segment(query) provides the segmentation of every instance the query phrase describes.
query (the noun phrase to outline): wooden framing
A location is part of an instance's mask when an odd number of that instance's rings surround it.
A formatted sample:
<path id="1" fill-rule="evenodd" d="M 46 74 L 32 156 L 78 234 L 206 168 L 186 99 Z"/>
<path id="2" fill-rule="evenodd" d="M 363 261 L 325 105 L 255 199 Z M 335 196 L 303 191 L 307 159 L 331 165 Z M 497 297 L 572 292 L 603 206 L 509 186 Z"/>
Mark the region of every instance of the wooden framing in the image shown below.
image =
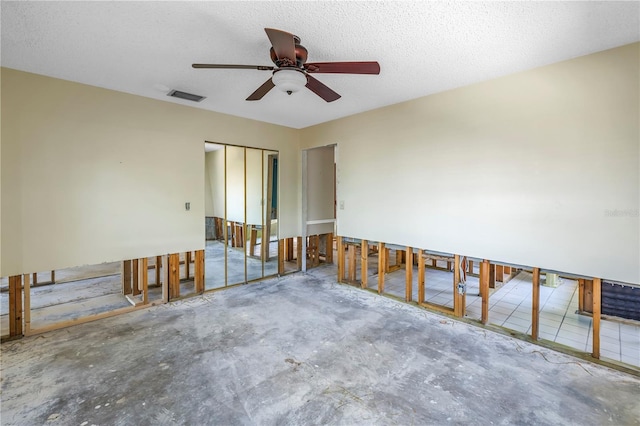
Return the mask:
<path id="1" fill-rule="evenodd" d="M 162 260 L 162 256 L 156 256 L 155 265 L 155 285 L 161 285 L 161 274 Z"/>
<path id="2" fill-rule="evenodd" d="M 334 238 L 333 233 L 330 233 L 326 234 L 325 255 L 325 259 L 326 263 L 332 264 L 333 262 L 333 240 Z"/>
<path id="3" fill-rule="evenodd" d="M 489 287 L 491 288 L 495 288 L 496 278 L 496 265 L 492 263 L 490 263 L 489 270 Z"/>
<path id="4" fill-rule="evenodd" d="M 489 286 L 489 272 L 490 266 L 489 261 L 485 259 L 479 264 L 480 270 L 480 280 L 479 284 L 480 288 L 480 292 L 482 299 L 482 309 L 481 320 L 482 324 L 487 324 L 489 320 L 489 297 L 490 293 Z"/>
<path id="5" fill-rule="evenodd" d="M 426 267 L 422 249 L 418 249 L 417 255 L 418 265 L 418 298 L 417 303 L 421 304 L 425 302 L 425 277 Z"/>
<path id="6" fill-rule="evenodd" d="M 278 239 L 278 274 L 280 275 L 284 275 L 285 271 L 285 266 L 284 268 L 285 262 L 285 241 L 284 239 L 280 239 L 279 241 Z"/>
<path id="7" fill-rule="evenodd" d="M 163 264 L 162 273 L 162 299 L 163 303 L 168 303 L 170 299 L 170 276 L 169 255 L 162 255 L 162 266 Z"/>
<path id="8" fill-rule="evenodd" d="M 296 251 L 297 269 L 299 272 L 302 268 L 302 262 L 303 258 L 302 249 L 302 237 L 297 237 L 296 240 L 297 244 L 296 247 Z"/>
<path id="9" fill-rule="evenodd" d="M 286 253 L 285 260 L 290 261 L 294 259 L 294 239 L 292 238 L 286 238 Z"/>
<path id="10" fill-rule="evenodd" d="M 352 243 L 347 245 L 348 247 L 348 280 L 352 282 L 356 282 L 356 245 Z"/>
<path id="11" fill-rule="evenodd" d="M 125 260 L 121 262 L 121 280 L 122 294 L 127 295 L 132 294 L 132 284 L 131 280 L 132 276 L 131 264 L 131 260 Z"/>
<path id="12" fill-rule="evenodd" d="M 388 250 L 385 247 L 385 243 L 379 242 L 378 245 L 378 294 L 382 294 L 384 292 L 385 276 L 387 257 Z"/>
<path id="13" fill-rule="evenodd" d="M 23 282 L 24 300 L 23 314 L 24 322 L 24 335 L 28 335 L 31 329 L 30 324 L 31 323 L 30 318 L 31 309 L 30 306 L 30 278 L 29 274 L 24 274 Z"/>
<path id="14" fill-rule="evenodd" d="M 22 317 L 22 275 L 17 275 L 8 277 L 9 285 L 9 338 L 23 336 Z"/>
<path id="15" fill-rule="evenodd" d="M 146 305 L 149 303 L 148 292 L 148 258 L 143 258 L 139 260 L 139 283 L 141 287 L 142 297 L 142 304 Z"/>
<path id="16" fill-rule="evenodd" d="M 584 296 L 585 280 L 581 278 L 579 279 L 578 280 L 579 293 L 578 302 L 578 311 L 580 312 L 584 312 L 584 299 L 583 294 Z"/>
<path id="17" fill-rule="evenodd" d="M 205 291 L 205 250 L 195 250 L 194 269 L 194 287 L 196 293 L 201 294 Z"/>
<path id="18" fill-rule="evenodd" d="M 495 280 L 498 282 L 504 282 L 504 269 L 503 265 L 498 265 L 498 263 L 495 267 Z"/>
<path id="19" fill-rule="evenodd" d="M 369 246 L 367 240 L 362 240 L 361 243 L 361 288 L 366 289 L 368 285 L 368 256 Z"/>
<path id="20" fill-rule="evenodd" d="M 390 248 L 385 248 L 386 252 L 385 253 L 385 272 L 388 273 L 394 272 L 401 269 L 402 265 L 403 255 L 404 251 L 396 249 L 395 252 L 395 259 L 396 263 L 393 265 L 389 265 L 390 253 Z"/>
<path id="21" fill-rule="evenodd" d="M 337 282 L 341 283 L 344 278 L 344 261 L 345 263 L 344 254 L 343 239 L 340 235 L 336 237 L 337 247 L 337 254 L 338 258 L 337 260 L 338 264 L 337 271 Z"/>
<path id="22" fill-rule="evenodd" d="M 533 268 L 532 287 L 532 327 L 531 336 L 534 341 L 538 340 L 539 336 L 539 322 L 540 300 L 540 269 L 536 267 Z"/>
<path id="23" fill-rule="evenodd" d="M 136 296 L 140 294 L 139 279 L 139 259 L 133 259 L 132 262 L 132 296 Z"/>
<path id="24" fill-rule="evenodd" d="M 167 281 L 168 293 L 169 301 L 180 297 L 180 266 L 179 253 L 173 254 L 168 254 Z"/>
<path id="25" fill-rule="evenodd" d="M 250 225 L 250 230 L 249 235 L 250 233 L 249 250 L 249 255 L 251 256 L 255 256 L 255 247 L 257 243 L 257 229 L 254 225 Z M 264 239 L 263 237 L 263 241 L 264 243 Z"/>
<path id="26" fill-rule="evenodd" d="M 454 267 L 453 276 L 454 274 L 453 283 L 453 291 L 454 313 L 456 316 L 461 318 L 464 317 L 466 308 L 466 291 L 461 294 L 458 290 L 458 284 L 461 283 L 460 268 L 460 256 L 456 254 L 454 256 L 453 269 Z"/>
<path id="27" fill-rule="evenodd" d="M 185 259 L 184 263 L 185 267 L 185 279 L 189 281 L 190 275 L 191 253 L 190 251 L 189 251 L 185 253 Z"/>
<path id="28" fill-rule="evenodd" d="M 310 251 L 311 263 L 311 267 L 315 267 L 319 266 L 320 260 L 320 235 L 313 235 L 309 237 L 309 243 L 308 248 L 314 247 L 312 251 Z"/>
<path id="29" fill-rule="evenodd" d="M 413 251 L 412 247 L 406 246 L 405 263 L 406 267 L 405 270 L 405 279 L 406 283 L 405 294 L 405 301 L 410 302 L 412 301 L 412 295 L 413 289 L 412 291 L 413 277 Z"/>
<path id="30" fill-rule="evenodd" d="M 593 285 L 592 322 L 593 335 L 592 342 L 592 354 L 593 358 L 600 359 L 600 332 L 601 310 L 601 278 L 593 278 Z"/>

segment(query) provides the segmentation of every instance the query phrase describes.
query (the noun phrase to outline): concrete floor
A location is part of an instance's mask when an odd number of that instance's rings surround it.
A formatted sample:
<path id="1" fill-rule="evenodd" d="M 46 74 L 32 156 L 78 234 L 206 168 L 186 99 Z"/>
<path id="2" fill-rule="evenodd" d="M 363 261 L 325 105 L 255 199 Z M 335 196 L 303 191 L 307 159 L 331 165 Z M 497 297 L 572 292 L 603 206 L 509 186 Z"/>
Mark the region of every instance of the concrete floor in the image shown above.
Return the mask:
<path id="1" fill-rule="evenodd" d="M 140 311 L 2 344 L 2 425 L 45 424 L 74 425 L 109 424 L 160 424 L 164 425 L 229 424 L 534 424 L 627 425 L 640 424 L 640 379 L 467 324 L 452 321 L 418 308 L 348 286 L 335 284 L 335 268 L 319 267 L 305 275 L 295 274 Z"/>

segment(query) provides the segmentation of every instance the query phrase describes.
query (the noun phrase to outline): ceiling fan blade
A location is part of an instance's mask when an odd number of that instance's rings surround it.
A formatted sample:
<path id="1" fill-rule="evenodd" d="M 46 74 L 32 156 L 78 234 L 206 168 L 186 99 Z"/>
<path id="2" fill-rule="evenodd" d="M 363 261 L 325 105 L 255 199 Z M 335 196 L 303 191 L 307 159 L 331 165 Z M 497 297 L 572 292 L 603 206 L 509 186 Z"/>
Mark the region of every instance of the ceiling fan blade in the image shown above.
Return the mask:
<path id="1" fill-rule="evenodd" d="M 265 28 L 265 31 L 274 49 L 276 55 L 279 60 L 286 58 L 293 62 L 295 64 L 296 60 L 295 49 L 295 42 L 294 35 L 284 31 L 270 28 Z"/>
<path id="2" fill-rule="evenodd" d="M 192 64 L 192 67 L 198 69 L 245 69 L 268 70 L 272 70 L 275 68 L 272 66 L 250 65 L 240 65 L 218 64 Z"/>
<path id="3" fill-rule="evenodd" d="M 262 99 L 275 85 L 270 77 L 265 83 L 264 83 L 245 100 L 249 101 L 253 101 Z"/>
<path id="4" fill-rule="evenodd" d="M 315 93 L 327 102 L 331 102 L 336 100 L 340 98 L 341 96 L 315 78 L 307 74 L 307 82 L 306 87 Z"/>
<path id="5" fill-rule="evenodd" d="M 312 73 L 334 73 L 357 74 L 380 74 L 380 66 L 378 62 L 373 61 L 371 62 L 324 62 L 308 63 L 304 65 L 305 71 Z"/>

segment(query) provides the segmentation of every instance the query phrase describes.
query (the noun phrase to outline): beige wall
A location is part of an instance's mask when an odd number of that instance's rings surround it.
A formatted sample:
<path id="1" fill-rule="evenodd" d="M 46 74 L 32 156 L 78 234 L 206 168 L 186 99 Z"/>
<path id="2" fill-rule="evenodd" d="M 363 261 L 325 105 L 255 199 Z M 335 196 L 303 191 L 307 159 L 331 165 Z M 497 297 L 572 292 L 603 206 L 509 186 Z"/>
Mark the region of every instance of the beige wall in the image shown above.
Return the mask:
<path id="1" fill-rule="evenodd" d="M 2 276 L 204 248 L 205 185 L 203 141 L 207 141 L 267 148 L 280 151 L 281 173 L 281 237 L 298 235 L 299 207 L 297 178 L 298 162 L 298 131 L 282 127 L 70 82 L 2 68 L 1 190 Z M 185 211 L 184 202 L 191 202 L 191 211 Z"/>
<path id="2" fill-rule="evenodd" d="M 634 44 L 299 130 L 290 129 L 221 114 L 2 68 L 1 193 L 1 276 L 202 248 L 204 244 L 205 185 L 203 140 L 279 150 L 280 237 L 300 235 L 300 148 L 337 144 L 338 200 L 344 202 L 345 210 L 338 210 L 338 232 L 342 235 L 382 241 L 636 283 L 640 282 L 639 169 L 639 44 Z M 184 211 L 185 201 L 191 202 L 191 212 Z"/>
<path id="3" fill-rule="evenodd" d="M 345 210 L 338 210 L 338 234 L 405 245 L 636 283 L 640 282 L 639 173 L 639 47 L 638 43 L 345 118 L 302 130 L 303 148 L 338 143 L 338 200 L 344 201 Z"/>

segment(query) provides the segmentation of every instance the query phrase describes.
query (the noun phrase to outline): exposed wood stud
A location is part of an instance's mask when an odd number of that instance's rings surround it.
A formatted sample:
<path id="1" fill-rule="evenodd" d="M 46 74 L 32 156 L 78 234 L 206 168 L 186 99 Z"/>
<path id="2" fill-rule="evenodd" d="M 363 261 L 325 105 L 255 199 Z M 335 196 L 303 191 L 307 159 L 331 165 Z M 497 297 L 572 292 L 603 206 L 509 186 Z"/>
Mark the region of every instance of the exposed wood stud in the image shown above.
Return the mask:
<path id="1" fill-rule="evenodd" d="M 424 303 L 425 299 L 425 269 L 426 267 L 422 249 L 419 249 L 417 253 L 418 261 L 418 304 Z"/>
<path id="2" fill-rule="evenodd" d="M 149 303 L 148 292 L 148 258 L 140 258 L 139 273 L 140 275 L 139 280 L 141 285 L 142 297 L 142 303 L 146 305 Z"/>
<path id="3" fill-rule="evenodd" d="M 9 277 L 9 337 L 15 337 L 23 335 L 22 328 L 22 276 L 20 275 Z"/>
<path id="4" fill-rule="evenodd" d="M 539 339 L 539 324 L 540 290 L 540 269 L 536 267 L 533 268 L 532 287 L 532 327 L 531 336 L 534 341 Z"/>
<path id="5" fill-rule="evenodd" d="M 319 266 L 320 242 L 320 236 L 318 235 L 314 235 L 310 237 L 310 241 L 314 241 L 311 245 L 315 248 L 312 252 L 312 260 L 311 258 L 312 267 L 315 267 Z"/>
<path id="6" fill-rule="evenodd" d="M 593 278 L 593 290 L 592 321 L 593 336 L 592 341 L 592 356 L 597 359 L 601 358 L 600 357 L 600 332 L 601 310 L 601 278 Z"/>
<path id="7" fill-rule="evenodd" d="M 285 271 L 285 241 L 284 239 L 280 239 L 279 241 L 278 239 L 278 274 L 280 275 L 284 275 Z"/>
<path id="8" fill-rule="evenodd" d="M 405 292 L 405 301 L 410 302 L 412 301 L 413 287 L 412 288 L 413 280 L 413 251 L 412 247 L 407 246 L 406 250 L 405 261 L 405 267 L 406 265 L 405 274 L 406 285 Z"/>
<path id="9" fill-rule="evenodd" d="M 24 282 L 23 286 L 24 290 L 24 311 L 23 315 L 24 321 L 24 331 L 26 336 L 30 331 L 30 315 L 31 311 L 30 306 L 31 306 L 30 301 L 30 278 L 29 274 L 24 274 Z M 36 276 L 35 272 L 33 275 Z"/>
<path id="10" fill-rule="evenodd" d="M 302 262 L 303 258 L 302 249 L 302 237 L 297 237 L 296 240 L 296 252 L 297 266 L 297 270 L 301 270 L 302 268 Z"/>
<path id="11" fill-rule="evenodd" d="M 205 250 L 195 250 L 194 273 L 194 284 L 196 293 L 200 294 L 204 292 L 205 288 Z"/>
<path id="12" fill-rule="evenodd" d="M 584 298 L 585 280 L 581 278 L 579 279 L 578 280 L 579 293 L 578 302 L 578 311 L 580 312 L 584 312 Z"/>
<path id="13" fill-rule="evenodd" d="M 132 262 L 132 295 L 135 296 L 140 294 L 139 279 L 139 260 L 137 259 L 133 259 Z"/>
<path id="14" fill-rule="evenodd" d="M 467 262 L 468 266 L 468 271 L 467 271 L 469 274 L 473 274 L 474 272 L 474 262 L 471 260 L 470 260 Z"/>
<path id="15" fill-rule="evenodd" d="M 369 248 L 367 240 L 362 240 L 361 243 L 361 286 L 364 290 L 368 285 L 368 254 Z"/>
<path id="16" fill-rule="evenodd" d="M 326 233 L 326 238 L 325 259 L 326 263 L 331 264 L 333 263 L 333 240 L 334 238 L 333 233 L 328 233 L 327 235 Z"/>
<path id="17" fill-rule="evenodd" d="M 452 268 L 452 263 L 449 261 L 447 261 L 447 265 L 446 267 L 448 271 L 449 269 L 449 272 Z"/>
<path id="18" fill-rule="evenodd" d="M 161 282 L 161 274 L 162 260 L 162 256 L 156 256 L 155 265 L 155 284 L 160 286 Z"/>
<path id="19" fill-rule="evenodd" d="M 175 253 L 169 255 L 169 294 L 170 299 L 180 298 L 180 266 L 179 253 Z"/>
<path id="20" fill-rule="evenodd" d="M 337 282 L 342 282 L 344 275 L 344 256 L 343 239 L 340 235 L 336 237 L 337 247 L 337 254 L 338 258 L 337 260 L 338 264 L 337 273 Z"/>
<path id="21" fill-rule="evenodd" d="M 287 238 L 286 241 L 286 261 L 290 261 L 294 259 L 294 242 L 293 238 Z"/>
<path id="22" fill-rule="evenodd" d="M 37 274 L 35 271 L 32 275 L 33 281 L 33 285 L 36 286 L 37 284 Z"/>
<path id="23" fill-rule="evenodd" d="M 482 308 L 481 321 L 483 324 L 487 324 L 489 319 L 489 273 L 490 265 L 488 260 L 484 260 L 479 264 L 480 270 L 480 292 L 482 299 Z"/>
<path id="24" fill-rule="evenodd" d="M 51 273 L 51 280 L 50 278 L 51 283 L 55 284 L 55 270 L 52 270 Z"/>
<path id="25" fill-rule="evenodd" d="M 249 255 L 251 256 L 255 256 L 255 248 L 257 241 L 257 230 L 255 226 L 251 226 L 250 229 L 250 250 Z M 264 238 L 262 238 L 262 246 L 264 249 L 265 245 L 264 242 Z"/>
<path id="26" fill-rule="evenodd" d="M 168 303 L 170 298 L 170 274 L 169 259 L 169 255 L 163 255 L 162 258 L 162 262 L 161 262 L 163 266 L 162 271 L 162 299 L 164 303 Z"/>
<path id="27" fill-rule="evenodd" d="M 454 277 L 453 281 L 454 303 L 454 314 L 460 318 L 464 317 L 465 313 L 466 294 L 464 293 L 460 294 L 458 290 L 458 285 L 461 281 L 460 270 L 460 256 L 456 254 L 454 256 L 453 269 L 454 267 L 453 273 Z"/>
<path id="28" fill-rule="evenodd" d="M 185 278 L 187 281 L 190 277 L 190 272 L 191 256 L 191 252 L 186 252 L 185 255 Z"/>
<path id="29" fill-rule="evenodd" d="M 504 282 L 504 270 L 503 265 L 496 265 L 495 276 L 496 281 L 499 282 Z"/>
<path id="30" fill-rule="evenodd" d="M 125 260 L 121 262 L 121 280 L 122 294 L 127 295 L 132 293 L 131 270 L 131 260 Z"/>
<path id="31" fill-rule="evenodd" d="M 489 272 L 489 287 L 491 288 L 495 288 L 496 279 L 495 278 L 495 267 L 496 265 L 492 263 L 490 263 Z"/>
<path id="32" fill-rule="evenodd" d="M 352 282 L 356 281 L 356 245 L 352 243 L 348 245 L 348 280 Z"/>
<path id="33" fill-rule="evenodd" d="M 387 255 L 388 251 L 385 247 L 385 243 L 379 242 L 378 245 L 378 293 L 381 294 L 384 292 L 386 264 Z"/>

